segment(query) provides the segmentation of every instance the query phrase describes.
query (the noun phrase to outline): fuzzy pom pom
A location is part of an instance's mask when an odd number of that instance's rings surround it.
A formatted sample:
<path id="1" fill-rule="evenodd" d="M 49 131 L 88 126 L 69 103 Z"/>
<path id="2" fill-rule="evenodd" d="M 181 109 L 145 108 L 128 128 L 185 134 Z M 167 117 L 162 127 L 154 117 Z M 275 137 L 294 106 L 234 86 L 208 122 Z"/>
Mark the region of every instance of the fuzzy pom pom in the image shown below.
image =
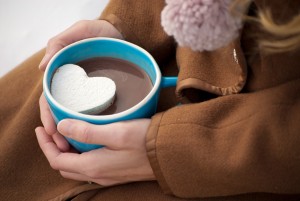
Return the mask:
<path id="1" fill-rule="evenodd" d="M 166 0 L 167 4 L 162 13 L 162 25 L 168 35 L 173 35 L 180 46 L 187 46 L 196 51 L 211 51 L 217 49 L 226 45 L 239 35 L 239 30 L 242 26 L 242 21 L 240 18 L 232 16 L 229 10 L 232 0 Z"/>

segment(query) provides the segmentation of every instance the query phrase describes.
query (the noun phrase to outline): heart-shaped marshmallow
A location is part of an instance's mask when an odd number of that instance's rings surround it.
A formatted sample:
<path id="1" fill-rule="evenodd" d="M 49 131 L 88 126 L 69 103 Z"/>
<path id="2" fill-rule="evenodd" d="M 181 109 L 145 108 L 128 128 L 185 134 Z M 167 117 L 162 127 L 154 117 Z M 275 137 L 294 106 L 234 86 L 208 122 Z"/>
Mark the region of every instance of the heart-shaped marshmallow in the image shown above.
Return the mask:
<path id="1" fill-rule="evenodd" d="M 84 69 L 79 66 L 72 64 L 66 64 L 57 69 L 52 79 L 51 88 L 51 93 L 55 100 L 67 108 L 72 110 L 78 112 L 86 114 L 98 114 L 106 109 L 113 103 L 116 90 L 116 86 L 114 82 L 110 79 L 105 77 L 88 77 Z"/>

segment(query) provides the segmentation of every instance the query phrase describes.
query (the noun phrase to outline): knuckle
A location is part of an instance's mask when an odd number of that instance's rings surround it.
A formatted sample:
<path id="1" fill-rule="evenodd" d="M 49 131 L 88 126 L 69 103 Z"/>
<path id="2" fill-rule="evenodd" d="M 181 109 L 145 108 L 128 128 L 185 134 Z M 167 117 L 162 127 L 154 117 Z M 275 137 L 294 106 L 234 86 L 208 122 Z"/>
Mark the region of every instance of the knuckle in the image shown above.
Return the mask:
<path id="1" fill-rule="evenodd" d="M 116 143 L 117 145 L 122 147 L 122 146 L 126 145 L 129 139 L 129 133 L 127 127 L 123 124 L 119 124 L 119 125 L 118 129 L 115 130 L 118 130 L 118 133 L 115 133 L 114 136 L 116 136 Z"/>
<path id="2" fill-rule="evenodd" d="M 88 171 L 84 174 L 87 176 L 92 179 L 97 179 L 98 177 L 98 173 L 99 172 L 95 171 L 91 170 L 93 171 Z"/>
<path id="3" fill-rule="evenodd" d="M 89 37 L 94 35 L 98 32 L 98 28 L 97 27 L 99 26 L 94 26 L 94 21 L 90 20 L 81 20 L 74 24 L 76 25 L 73 25 L 80 29 L 84 34 L 85 32 L 85 37 Z"/>
<path id="4" fill-rule="evenodd" d="M 47 47 L 51 47 L 54 43 L 55 45 L 56 39 L 56 37 L 52 37 L 54 38 L 49 39 L 47 45 Z"/>
<path id="5" fill-rule="evenodd" d="M 127 138 L 125 134 L 121 133 L 120 133 L 116 139 L 116 145 L 119 147 L 123 147 L 125 144 L 127 140 L 125 139 Z"/>
<path id="6" fill-rule="evenodd" d="M 67 174 L 63 171 L 59 171 L 62 177 L 67 179 L 71 179 L 68 174 Z"/>
<path id="7" fill-rule="evenodd" d="M 98 183 L 103 186 L 110 186 L 115 184 L 117 182 L 115 182 L 111 180 L 105 179 L 102 179 L 98 180 Z"/>
<path id="8" fill-rule="evenodd" d="M 50 161 L 50 165 L 52 169 L 57 170 L 59 169 L 57 163 L 54 161 Z"/>
<path id="9" fill-rule="evenodd" d="M 65 172 L 60 170 L 59 172 L 62 177 L 68 179 L 67 177 L 68 177 L 66 173 Z"/>
<path id="10" fill-rule="evenodd" d="M 84 125 L 82 128 L 82 131 L 80 135 L 83 137 L 81 137 L 83 142 L 85 143 L 89 143 L 90 141 L 90 133 L 89 135 L 90 127 L 88 125 Z"/>
<path id="11" fill-rule="evenodd" d="M 57 36 L 54 37 L 50 39 L 49 40 L 47 44 L 47 48 L 46 51 L 47 53 L 51 53 L 53 50 L 60 49 L 66 46 L 67 44 L 61 39 Z"/>
<path id="12" fill-rule="evenodd" d="M 87 27 L 89 23 L 89 20 L 80 20 L 78 21 L 73 25 L 77 27 L 83 28 Z"/>

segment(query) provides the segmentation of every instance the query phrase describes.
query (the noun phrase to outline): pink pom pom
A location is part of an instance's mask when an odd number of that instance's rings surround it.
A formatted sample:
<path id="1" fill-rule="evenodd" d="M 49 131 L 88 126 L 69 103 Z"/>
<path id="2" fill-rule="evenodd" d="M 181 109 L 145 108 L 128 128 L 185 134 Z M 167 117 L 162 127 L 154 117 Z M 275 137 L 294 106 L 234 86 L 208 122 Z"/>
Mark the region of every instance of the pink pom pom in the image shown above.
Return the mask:
<path id="1" fill-rule="evenodd" d="M 168 35 L 173 35 L 180 46 L 187 46 L 196 51 L 205 51 L 203 50 L 211 51 L 217 49 L 226 45 L 239 35 L 239 30 L 242 26 L 242 19 L 232 16 L 229 10 L 232 0 L 166 0 L 167 4 L 162 13 L 162 25 Z"/>

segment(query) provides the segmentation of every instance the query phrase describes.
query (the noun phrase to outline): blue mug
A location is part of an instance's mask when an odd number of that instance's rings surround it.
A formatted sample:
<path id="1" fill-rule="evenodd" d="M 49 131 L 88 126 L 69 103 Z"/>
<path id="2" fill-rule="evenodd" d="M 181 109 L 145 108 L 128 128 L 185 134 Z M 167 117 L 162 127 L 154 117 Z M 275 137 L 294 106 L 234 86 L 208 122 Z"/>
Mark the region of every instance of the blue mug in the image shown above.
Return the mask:
<path id="1" fill-rule="evenodd" d="M 48 64 L 44 75 L 43 84 L 43 91 L 56 124 L 60 121 L 67 118 L 82 120 L 94 124 L 98 125 L 133 119 L 150 117 L 155 114 L 159 96 L 160 88 L 176 86 L 177 81 L 177 77 L 162 77 L 160 70 L 156 62 L 148 52 L 142 48 L 136 45 L 123 40 L 109 38 L 99 37 L 95 38 L 85 39 L 69 45 L 62 49 L 54 55 Z M 89 115 L 76 112 L 65 107 L 56 101 L 50 93 L 51 80 L 57 68 L 65 64 L 76 63 L 82 60 L 88 59 L 94 57 L 111 57 L 129 61 L 141 68 L 149 75 L 153 85 L 152 89 L 144 99 L 132 107 L 122 112 L 110 115 Z M 102 145 L 82 143 L 67 137 L 67 141 L 76 149 L 80 152 L 84 152 L 103 147 Z"/>

